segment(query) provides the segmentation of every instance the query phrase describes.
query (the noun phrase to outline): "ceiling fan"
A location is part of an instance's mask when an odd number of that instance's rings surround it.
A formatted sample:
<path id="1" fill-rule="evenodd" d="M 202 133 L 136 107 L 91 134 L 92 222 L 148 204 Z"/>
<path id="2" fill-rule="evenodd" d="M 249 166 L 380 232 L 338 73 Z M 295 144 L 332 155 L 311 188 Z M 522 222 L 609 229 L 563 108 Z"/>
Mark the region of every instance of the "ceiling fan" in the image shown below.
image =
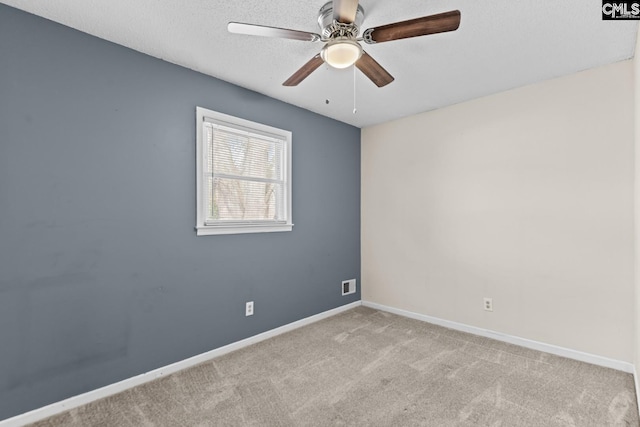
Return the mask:
<path id="1" fill-rule="evenodd" d="M 372 44 L 456 30 L 459 26 L 461 17 L 460 11 L 456 10 L 366 29 L 358 38 L 360 26 L 364 18 L 364 10 L 357 0 L 334 0 L 328 2 L 321 8 L 317 19 L 321 34 L 282 28 L 234 22 L 228 23 L 228 31 L 232 33 L 316 42 L 321 41 L 325 44 L 320 53 L 316 55 L 284 82 L 283 86 L 296 86 L 306 78 L 324 62 L 335 68 L 346 68 L 354 64 L 361 71 L 378 87 L 382 87 L 395 80 L 382 66 L 363 50 L 359 42 L 363 41 L 368 44 Z"/>

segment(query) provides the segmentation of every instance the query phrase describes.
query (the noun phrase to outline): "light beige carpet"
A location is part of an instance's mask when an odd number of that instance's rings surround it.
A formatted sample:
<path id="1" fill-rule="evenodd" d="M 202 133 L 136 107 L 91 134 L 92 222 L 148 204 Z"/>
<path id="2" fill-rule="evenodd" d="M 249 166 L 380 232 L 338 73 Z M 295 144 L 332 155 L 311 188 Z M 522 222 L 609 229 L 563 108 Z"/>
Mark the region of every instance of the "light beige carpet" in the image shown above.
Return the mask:
<path id="1" fill-rule="evenodd" d="M 39 422 L 37 426 L 317 426 L 333 425 L 367 426 L 639 426 L 632 375 L 523 348 L 362 307 L 344 313 L 274 338 L 195 367 Z"/>

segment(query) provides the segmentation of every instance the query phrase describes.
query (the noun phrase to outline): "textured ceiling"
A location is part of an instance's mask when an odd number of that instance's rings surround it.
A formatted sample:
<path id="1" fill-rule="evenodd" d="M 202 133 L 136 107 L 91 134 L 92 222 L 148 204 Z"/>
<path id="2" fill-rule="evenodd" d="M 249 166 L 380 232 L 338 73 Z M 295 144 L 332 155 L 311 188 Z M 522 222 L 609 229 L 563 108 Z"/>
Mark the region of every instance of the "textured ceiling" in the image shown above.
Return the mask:
<path id="1" fill-rule="evenodd" d="M 456 0 L 402 0 L 360 0 L 366 15 L 361 29 L 456 9 L 462 12 L 461 27 L 454 32 L 364 46 L 365 50 L 395 77 L 395 82 L 379 89 L 358 71 L 355 80 L 357 112 L 353 114 L 354 96 L 354 69 L 336 70 L 323 65 L 297 87 L 282 87 L 282 82 L 320 50 L 323 44 L 281 39 L 262 38 L 228 33 L 226 27 L 229 20 L 318 32 L 316 17 L 325 0 L 294 1 L 276 0 L 223 1 L 219 0 L 0 0 L 4 3 L 164 60 L 198 71 L 359 127 L 368 126 L 551 78 L 630 58 L 633 54 L 638 26 L 637 21 L 601 21 L 601 0 Z"/>

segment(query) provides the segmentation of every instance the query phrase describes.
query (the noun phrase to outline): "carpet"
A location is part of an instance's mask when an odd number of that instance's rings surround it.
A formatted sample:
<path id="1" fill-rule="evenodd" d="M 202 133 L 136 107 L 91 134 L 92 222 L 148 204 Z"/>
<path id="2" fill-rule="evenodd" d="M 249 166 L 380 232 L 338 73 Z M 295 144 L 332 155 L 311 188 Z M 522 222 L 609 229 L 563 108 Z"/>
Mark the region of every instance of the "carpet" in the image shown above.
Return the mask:
<path id="1" fill-rule="evenodd" d="M 194 367 L 52 417 L 32 425 L 37 427 L 82 426 L 437 426 L 639 426 L 633 375 L 528 349 L 364 307 L 357 308 L 234 352 Z"/>

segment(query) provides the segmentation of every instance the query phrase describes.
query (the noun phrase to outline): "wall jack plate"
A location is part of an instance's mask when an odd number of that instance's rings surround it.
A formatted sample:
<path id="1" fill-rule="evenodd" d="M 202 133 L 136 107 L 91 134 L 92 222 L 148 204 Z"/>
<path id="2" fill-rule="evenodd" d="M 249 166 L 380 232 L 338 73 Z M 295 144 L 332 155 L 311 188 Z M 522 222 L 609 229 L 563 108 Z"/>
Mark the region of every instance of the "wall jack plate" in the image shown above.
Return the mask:
<path id="1" fill-rule="evenodd" d="M 352 279 L 348 280 L 342 281 L 342 296 L 346 295 L 353 294 L 356 292 L 356 279 Z"/>
<path id="2" fill-rule="evenodd" d="M 248 302 L 246 302 L 245 316 L 252 316 L 254 313 L 254 302 L 252 301 Z"/>
<path id="3" fill-rule="evenodd" d="M 486 296 L 483 300 L 484 306 L 484 310 L 492 312 L 493 310 L 493 305 L 492 298 L 486 298 Z"/>

